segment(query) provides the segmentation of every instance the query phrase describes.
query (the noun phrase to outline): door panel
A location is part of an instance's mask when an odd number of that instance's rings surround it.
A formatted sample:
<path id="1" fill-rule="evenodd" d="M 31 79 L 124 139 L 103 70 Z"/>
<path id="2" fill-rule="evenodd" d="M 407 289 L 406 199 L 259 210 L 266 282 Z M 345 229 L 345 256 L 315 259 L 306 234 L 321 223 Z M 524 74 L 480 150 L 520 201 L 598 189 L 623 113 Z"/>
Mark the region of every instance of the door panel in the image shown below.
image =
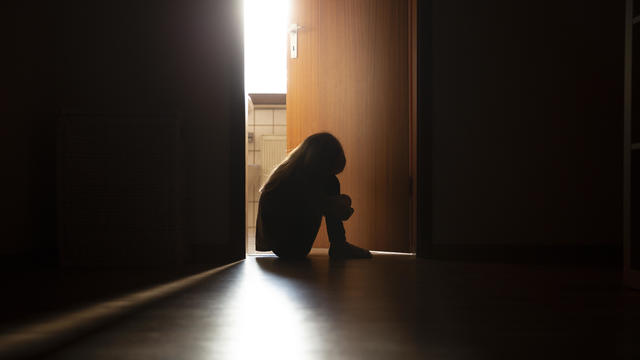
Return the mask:
<path id="1" fill-rule="evenodd" d="M 348 242 L 375 250 L 410 252 L 409 135 L 410 86 L 409 77 L 409 16 L 408 1 L 386 0 L 293 0 L 291 11 L 291 22 L 303 27 L 298 33 L 298 58 L 288 57 L 287 132 L 287 146 L 290 151 L 312 133 L 330 131 L 342 142 L 347 158 L 346 170 L 339 175 L 343 192 L 352 197 L 355 213 L 345 224 Z M 314 247 L 328 247 L 326 232 L 323 225 Z"/>

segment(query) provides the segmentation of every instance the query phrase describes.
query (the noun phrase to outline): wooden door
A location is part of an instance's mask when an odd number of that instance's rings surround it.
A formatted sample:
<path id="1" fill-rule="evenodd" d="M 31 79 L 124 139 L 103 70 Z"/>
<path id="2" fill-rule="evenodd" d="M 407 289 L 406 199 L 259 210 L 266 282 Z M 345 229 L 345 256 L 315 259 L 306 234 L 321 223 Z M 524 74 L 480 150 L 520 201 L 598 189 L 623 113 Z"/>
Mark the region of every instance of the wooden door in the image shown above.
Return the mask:
<path id="1" fill-rule="evenodd" d="M 290 151 L 312 133 L 330 131 L 342 142 L 347 158 L 346 169 L 339 176 L 342 186 L 342 192 L 352 197 L 355 213 L 345 224 L 347 240 L 357 245 L 374 250 L 407 252 L 412 250 L 410 244 L 410 164 L 409 160 L 410 140 L 410 124 L 409 1 L 388 0 L 292 0 L 291 23 L 302 27 L 298 32 L 298 53 L 295 59 L 288 53 L 287 146 Z M 314 246 L 324 248 L 329 247 L 324 224 Z"/>

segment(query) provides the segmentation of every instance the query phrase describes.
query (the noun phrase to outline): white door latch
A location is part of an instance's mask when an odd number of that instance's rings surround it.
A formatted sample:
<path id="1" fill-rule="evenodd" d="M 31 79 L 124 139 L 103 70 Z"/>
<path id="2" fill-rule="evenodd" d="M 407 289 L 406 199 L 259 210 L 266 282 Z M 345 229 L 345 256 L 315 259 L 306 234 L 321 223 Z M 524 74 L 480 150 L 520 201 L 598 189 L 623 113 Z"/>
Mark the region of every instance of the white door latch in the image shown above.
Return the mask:
<path id="1" fill-rule="evenodd" d="M 292 59 L 293 59 L 297 58 L 298 48 L 297 38 L 298 32 L 299 30 L 303 29 L 303 27 L 296 24 L 291 24 L 289 28 L 289 33 L 290 55 Z"/>

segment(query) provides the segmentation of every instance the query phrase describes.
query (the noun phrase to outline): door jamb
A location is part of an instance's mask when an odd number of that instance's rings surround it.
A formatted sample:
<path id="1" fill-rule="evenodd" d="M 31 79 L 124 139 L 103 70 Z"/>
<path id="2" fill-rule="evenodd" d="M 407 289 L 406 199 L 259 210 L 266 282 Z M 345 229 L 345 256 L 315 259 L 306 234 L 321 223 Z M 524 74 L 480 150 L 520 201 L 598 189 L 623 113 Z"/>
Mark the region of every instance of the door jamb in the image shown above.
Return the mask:
<path id="1" fill-rule="evenodd" d="M 432 183 L 433 173 L 433 125 L 433 90 L 432 86 L 433 72 L 432 43 L 432 0 L 411 0 L 413 25 L 412 29 L 414 66 L 412 79 L 415 86 L 415 92 L 411 92 L 415 106 L 412 141 L 416 144 L 412 148 L 412 169 L 415 173 L 413 202 L 415 206 L 413 229 L 416 256 L 423 258 L 433 257 L 432 243 L 433 239 L 433 187 Z"/>
<path id="2" fill-rule="evenodd" d="M 408 56 L 409 68 L 409 92 L 410 96 L 409 103 L 409 185 L 409 193 L 410 199 L 409 203 L 410 209 L 410 238 L 409 247 L 410 251 L 416 253 L 417 247 L 419 227 L 418 208 L 418 176 L 417 171 L 418 163 L 417 159 L 418 153 L 417 108 L 418 77 L 417 70 L 418 51 L 417 46 L 417 0 L 409 0 L 408 8 L 409 26 L 408 46 L 409 52 Z"/>

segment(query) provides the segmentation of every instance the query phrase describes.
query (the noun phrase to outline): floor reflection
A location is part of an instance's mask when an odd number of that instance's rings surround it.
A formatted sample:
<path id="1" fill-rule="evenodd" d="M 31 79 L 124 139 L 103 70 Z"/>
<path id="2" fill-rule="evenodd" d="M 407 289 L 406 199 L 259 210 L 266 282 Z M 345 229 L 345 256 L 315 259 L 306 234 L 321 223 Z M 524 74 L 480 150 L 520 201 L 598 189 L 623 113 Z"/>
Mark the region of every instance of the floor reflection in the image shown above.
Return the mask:
<path id="1" fill-rule="evenodd" d="M 285 263 L 274 257 L 249 257 L 241 270 L 240 283 L 236 285 L 225 301 L 230 315 L 224 333 L 217 331 L 218 335 L 230 340 L 224 342 L 222 351 L 227 359 L 302 359 L 317 358 L 312 355 L 320 350 L 317 340 L 322 337 L 318 332 L 314 311 L 297 296 L 301 289 L 294 288 L 295 276 L 298 272 L 293 272 L 294 278 L 282 276 L 288 268 L 295 267 L 302 274 L 313 268 L 311 262 L 307 261 L 292 263 Z M 279 270 L 285 270 L 279 274 Z"/>
<path id="2" fill-rule="evenodd" d="M 372 260 L 333 262 L 325 255 L 310 255 L 308 261 L 290 263 L 271 257 L 252 257 L 164 301 L 160 301 L 62 349 L 47 358 L 104 360 L 121 359 L 395 359 L 477 359 L 624 358 L 640 358 L 636 339 L 640 322 L 638 296 L 619 290 L 619 273 L 597 269 L 531 266 L 527 265 L 426 261 L 407 256 L 378 254 Z"/>

